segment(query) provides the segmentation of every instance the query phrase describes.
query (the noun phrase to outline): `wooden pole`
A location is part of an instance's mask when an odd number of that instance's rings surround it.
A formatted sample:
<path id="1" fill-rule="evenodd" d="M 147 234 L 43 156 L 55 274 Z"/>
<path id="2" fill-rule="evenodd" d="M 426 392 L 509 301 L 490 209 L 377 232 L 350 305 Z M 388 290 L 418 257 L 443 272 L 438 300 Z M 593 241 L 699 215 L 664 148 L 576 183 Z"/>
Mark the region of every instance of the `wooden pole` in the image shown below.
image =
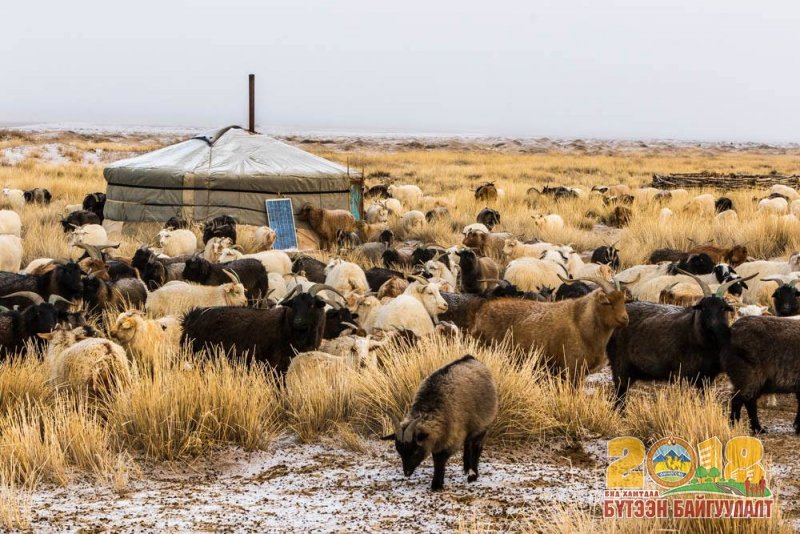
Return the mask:
<path id="1" fill-rule="evenodd" d="M 249 130 L 251 133 L 255 133 L 255 74 L 249 74 Z"/>

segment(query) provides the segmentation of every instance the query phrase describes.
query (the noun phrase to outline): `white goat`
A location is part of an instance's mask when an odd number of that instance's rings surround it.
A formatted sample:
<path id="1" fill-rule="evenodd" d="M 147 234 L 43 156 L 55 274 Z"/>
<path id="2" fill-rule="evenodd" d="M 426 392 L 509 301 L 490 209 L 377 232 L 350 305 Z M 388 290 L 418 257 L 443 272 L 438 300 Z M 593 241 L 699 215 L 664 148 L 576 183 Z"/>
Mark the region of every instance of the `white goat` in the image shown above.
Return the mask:
<path id="1" fill-rule="evenodd" d="M 154 291 L 148 294 L 145 307 L 152 316 L 178 315 L 197 307 L 234 306 L 245 306 L 247 302 L 244 286 L 235 280 L 235 277 L 226 271 L 233 282 L 217 286 L 207 286 L 189 283 L 182 281 L 171 281 Z"/>

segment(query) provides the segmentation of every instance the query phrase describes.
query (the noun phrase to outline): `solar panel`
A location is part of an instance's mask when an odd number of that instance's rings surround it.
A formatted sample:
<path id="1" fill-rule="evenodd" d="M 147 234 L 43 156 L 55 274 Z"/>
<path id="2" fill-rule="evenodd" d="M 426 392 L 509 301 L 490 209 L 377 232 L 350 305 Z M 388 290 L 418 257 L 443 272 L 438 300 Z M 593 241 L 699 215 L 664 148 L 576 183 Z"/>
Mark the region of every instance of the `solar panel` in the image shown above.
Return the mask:
<path id="1" fill-rule="evenodd" d="M 291 199 L 271 199 L 265 201 L 267 214 L 268 226 L 276 232 L 277 237 L 273 248 L 280 250 L 289 249 L 296 249 L 298 245 L 292 205 Z"/>

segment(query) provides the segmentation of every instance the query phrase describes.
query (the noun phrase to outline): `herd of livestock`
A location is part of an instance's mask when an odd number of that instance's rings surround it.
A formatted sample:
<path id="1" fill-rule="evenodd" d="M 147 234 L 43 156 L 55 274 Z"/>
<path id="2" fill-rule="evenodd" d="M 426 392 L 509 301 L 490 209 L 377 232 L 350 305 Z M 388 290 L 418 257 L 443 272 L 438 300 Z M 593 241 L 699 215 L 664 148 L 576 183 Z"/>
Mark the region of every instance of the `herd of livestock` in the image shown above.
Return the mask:
<path id="1" fill-rule="evenodd" d="M 0 233 L 0 359 L 24 353 L 34 345 L 44 349 L 51 379 L 57 386 L 90 392 L 130 380 L 130 362 L 149 345 L 177 348 L 185 342 L 195 351 L 218 347 L 267 366 L 281 376 L 309 365 L 339 364 L 354 368 L 379 365 L 375 351 L 393 336 L 411 342 L 425 335 L 470 336 L 488 344 L 506 341 L 521 351 L 539 350 L 550 371 L 575 381 L 610 364 L 617 408 L 623 409 L 628 388 L 635 382 L 687 379 L 703 388 L 724 371 L 732 383 L 731 420 L 738 420 L 745 406 L 753 432 L 761 432 L 756 401 L 767 393 L 795 393 L 799 408 L 794 427 L 800 434 L 800 295 L 800 253 L 783 260 L 751 258 L 745 244 L 724 248 L 708 244 L 685 250 L 653 249 L 647 264 L 621 269 L 620 254 L 613 244 L 586 251 L 537 239 L 543 233 L 566 225 L 559 213 L 534 213 L 527 238 L 504 232 L 496 201 L 506 194 L 492 183 L 479 186 L 474 197 L 486 205 L 462 231 L 461 242 L 448 246 L 411 239 L 428 224 L 449 218 L 448 200 L 429 197 L 416 185 L 377 185 L 364 192 L 368 202 L 363 222 L 347 211 L 302 206 L 296 216 L 311 228 L 334 258 L 324 263 L 310 254 L 272 250 L 277 235 L 268 227 L 246 227 L 225 214 L 204 223 L 199 240 L 193 223 L 172 217 L 158 234 L 156 247 L 143 245 L 130 257 L 119 256 L 102 223 L 105 194 L 92 192 L 81 205 L 67 206 L 61 223 L 69 243 L 68 258 L 38 258 L 23 266 L 23 231 L 18 207 L 52 201 L 48 191 L 3 189 Z M 442 488 L 445 461 L 463 444 L 465 473 L 474 481 L 485 432 L 497 410 L 497 397 L 489 371 L 472 357 L 465 357 L 433 373 L 422 385 L 410 413 L 403 422 L 394 417 L 394 439 L 407 476 L 430 453 L 435 460 L 434 489 Z M 561 186 L 527 190 L 530 205 L 547 196 L 565 202 L 596 194 L 613 208 L 605 223 L 622 226 L 630 219 L 631 204 L 681 200 L 684 212 L 730 225 L 739 217 L 730 198 L 616 185 L 595 187 L 590 191 Z M 787 186 L 775 186 L 757 205 L 766 216 L 798 219 L 800 195 Z M 658 215 L 663 222 L 674 215 L 666 206 Z M 245 254 L 240 243 L 247 242 L 254 251 Z"/>

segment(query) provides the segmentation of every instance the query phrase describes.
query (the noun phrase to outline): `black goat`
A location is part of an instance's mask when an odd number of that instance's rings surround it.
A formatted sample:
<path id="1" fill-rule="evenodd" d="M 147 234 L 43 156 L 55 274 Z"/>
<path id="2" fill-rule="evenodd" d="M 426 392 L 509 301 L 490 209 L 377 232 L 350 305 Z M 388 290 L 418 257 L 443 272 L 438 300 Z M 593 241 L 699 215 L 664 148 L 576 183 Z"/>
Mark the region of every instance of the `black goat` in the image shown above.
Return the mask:
<path id="1" fill-rule="evenodd" d="M 411 266 L 422 266 L 427 262 L 435 259 L 440 255 L 444 253 L 444 249 L 423 246 L 419 246 L 412 251 L 411 260 Z"/>
<path id="2" fill-rule="evenodd" d="M 24 191 L 23 195 L 26 203 L 49 204 L 52 199 L 52 195 L 49 190 L 42 188 L 35 188 L 31 190 Z"/>
<path id="3" fill-rule="evenodd" d="M 388 249 L 383 252 L 382 257 L 383 264 L 387 269 L 391 269 L 393 267 L 411 267 L 412 255 L 410 254 L 402 253 L 396 249 Z"/>
<path id="4" fill-rule="evenodd" d="M 186 314 L 183 320 L 182 342 L 189 341 L 194 351 L 220 346 L 226 353 L 233 351 L 242 355 L 247 351 L 250 361 L 263 363 L 275 370 L 280 376 L 285 373 L 295 352 L 304 352 L 318 349 L 325 329 L 325 307 L 328 302 L 316 295 L 319 290 L 331 288 L 322 284 L 314 284 L 307 293 L 300 292 L 300 285 L 294 289 L 276 306 L 270 309 L 227 307 L 197 308 Z"/>
<path id="5" fill-rule="evenodd" d="M 83 210 L 91 212 L 95 214 L 99 219 L 101 223 L 104 219 L 104 209 L 107 199 L 106 193 L 96 192 L 87 195 L 83 200 L 82 204 Z"/>
<path id="6" fill-rule="evenodd" d="M 310 256 L 300 256 L 293 261 L 292 268 L 292 272 L 296 274 L 304 273 L 304 276 L 310 281 L 316 283 L 324 283 L 326 278 L 325 270 L 326 264 Z"/>
<path id="7" fill-rule="evenodd" d="M 597 287 L 593 287 L 581 281 L 577 281 L 572 283 L 562 283 L 557 289 L 555 293 L 555 301 L 574 299 L 580 298 L 592 292 Z"/>
<path id="8" fill-rule="evenodd" d="M 88 313 L 100 313 L 106 309 L 121 311 L 129 307 L 143 306 L 147 298 L 147 290 L 145 284 L 137 278 L 124 278 L 117 282 L 106 281 L 94 275 L 90 275 L 83 280 L 83 297 Z"/>
<path id="9" fill-rule="evenodd" d="M 336 239 L 338 248 L 353 249 L 363 244 L 357 232 L 348 232 L 342 229 L 338 229 L 336 232 Z"/>
<path id="10" fill-rule="evenodd" d="M 697 254 L 693 253 L 687 255 L 687 257 L 669 266 L 668 271 L 669 274 L 675 274 L 680 271 L 698 275 L 710 274 L 714 271 L 715 263 L 713 260 L 708 254 L 702 253 Z"/>
<path id="11" fill-rule="evenodd" d="M 203 227 L 203 243 L 205 244 L 213 237 L 230 238 L 235 245 L 237 237 L 236 224 L 236 220 L 232 217 L 228 215 L 221 215 L 206 222 Z"/>
<path id="12" fill-rule="evenodd" d="M 715 212 L 718 213 L 729 210 L 733 210 L 734 206 L 732 200 L 727 197 L 719 197 L 715 202 Z"/>
<path id="13" fill-rule="evenodd" d="M 166 221 L 163 228 L 168 230 L 183 229 L 189 229 L 190 223 L 184 219 L 176 216 L 173 216 Z"/>
<path id="14" fill-rule="evenodd" d="M 74 300 L 82 296 L 83 286 L 81 277 L 82 273 L 77 263 L 71 262 L 59 262 L 54 269 L 39 275 L 28 275 L 5 272 L 0 272 L 0 295 L 6 295 L 19 292 L 33 292 L 48 300 L 54 294 L 69 300 Z M 6 298 L 0 298 L 0 304 L 7 307 L 15 305 L 25 306 L 29 304 L 28 299 L 20 301 Z"/>
<path id="15" fill-rule="evenodd" d="M 445 220 L 450 217 L 450 213 L 447 207 L 438 206 L 431 209 L 426 212 L 425 218 L 428 223 L 432 223 L 439 220 Z"/>
<path id="16" fill-rule="evenodd" d="M 73 230 L 77 227 L 89 224 L 101 224 L 103 220 L 91 211 L 83 210 L 72 212 L 60 221 L 65 233 Z"/>
<path id="17" fill-rule="evenodd" d="M 794 424 L 795 433 L 800 434 L 800 360 L 797 356 L 797 348 L 800 344 L 800 322 L 772 317 L 761 316 L 757 317 L 744 317 L 734 323 L 731 329 L 729 345 L 723 349 L 721 356 L 722 364 L 733 386 L 730 417 L 732 422 L 739 421 L 743 405 L 747 409 L 752 433 L 764 433 L 759 420 L 757 410 L 757 401 L 763 394 L 778 393 L 795 393 L 798 403 L 798 409 Z"/>
<path id="18" fill-rule="evenodd" d="M 222 264 L 212 263 L 198 255 L 187 260 L 183 272 L 183 280 L 204 285 L 211 285 L 216 286 L 226 284 L 231 282 L 230 276 L 224 271 L 231 271 L 238 277 L 245 289 L 248 300 L 254 302 L 266 297 L 268 293 L 268 278 L 267 273 L 262 263 L 255 259 L 244 259 L 236 260 Z"/>
<path id="19" fill-rule="evenodd" d="M 405 278 L 404 274 L 400 271 L 383 268 L 376 267 L 366 270 L 365 275 L 371 292 L 378 292 L 381 286 L 390 279 L 395 277 L 400 278 Z"/>
<path id="20" fill-rule="evenodd" d="M 789 283 L 783 283 L 782 280 L 776 277 L 769 277 L 762 280 L 772 280 L 781 284 L 775 290 L 772 295 L 773 305 L 775 312 L 778 317 L 784 317 L 800 315 L 800 291 L 796 288 L 796 284 L 800 283 L 800 279 L 791 280 Z"/>
<path id="21" fill-rule="evenodd" d="M 645 302 L 634 302 L 626 304 L 629 320 L 628 325 L 614 331 L 607 345 L 607 350 L 616 392 L 615 405 L 618 409 L 623 406 L 628 389 L 636 380 L 660 381 L 686 378 L 703 388 L 721 372 L 720 351 L 730 342 L 730 329 L 727 315 L 734 310 L 722 297 L 733 282 L 722 284 L 714 294 L 705 282 L 691 274 L 703 290 L 704 297 L 691 308 Z"/>
<path id="22" fill-rule="evenodd" d="M 325 312 L 325 325 L 323 333 L 323 339 L 334 339 L 338 337 L 345 331 L 353 327 L 349 325 L 355 325 L 359 315 L 351 313 L 346 307 L 339 305 L 334 305 Z"/>
<path id="23" fill-rule="evenodd" d="M 185 262 L 193 256 L 180 256 L 172 258 L 158 258 L 147 246 L 142 246 L 135 252 L 131 262 L 131 267 L 137 269 L 141 279 L 143 280 L 149 290 L 154 290 L 160 287 L 169 281 L 181 279 Z"/>
<path id="24" fill-rule="evenodd" d="M 500 213 L 496 210 L 486 207 L 477 214 L 476 218 L 476 222 L 483 224 L 491 231 L 497 224 L 500 224 L 501 217 Z"/>
<path id="25" fill-rule="evenodd" d="M 16 353 L 23 349 L 27 341 L 33 341 L 36 347 L 44 347 L 44 343 L 36 334 L 51 332 L 67 315 L 67 310 L 70 303 L 61 297 L 54 295 L 50 297 L 49 302 L 45 302 L 39 294 L 24 291 L 2 297 L 6 299 L 24 299 L 30 301 L 21 306 L 21 310 L 8 310 L 0 312 L 0 359 Z M 66 306 L 61 304 L 66 302 Z"/>
<path id="26" fill-rule="evenodd" d="M 613 271 L 617 271 L 620 267 L 619 251 L 615 247 L 613 244 L 608 246 L 602 246 L 595 249 L 592 254 L 590 262 L 592 263 L 609 265 Z"/>
<path id="27" fill-rule="evenodd" d="M 383 184 L 379 184 L 371 187 L 365 192 L 365 198 L 375 198 L 386 199 L 390 198 L 388 190 L 388 186 Z"/>

